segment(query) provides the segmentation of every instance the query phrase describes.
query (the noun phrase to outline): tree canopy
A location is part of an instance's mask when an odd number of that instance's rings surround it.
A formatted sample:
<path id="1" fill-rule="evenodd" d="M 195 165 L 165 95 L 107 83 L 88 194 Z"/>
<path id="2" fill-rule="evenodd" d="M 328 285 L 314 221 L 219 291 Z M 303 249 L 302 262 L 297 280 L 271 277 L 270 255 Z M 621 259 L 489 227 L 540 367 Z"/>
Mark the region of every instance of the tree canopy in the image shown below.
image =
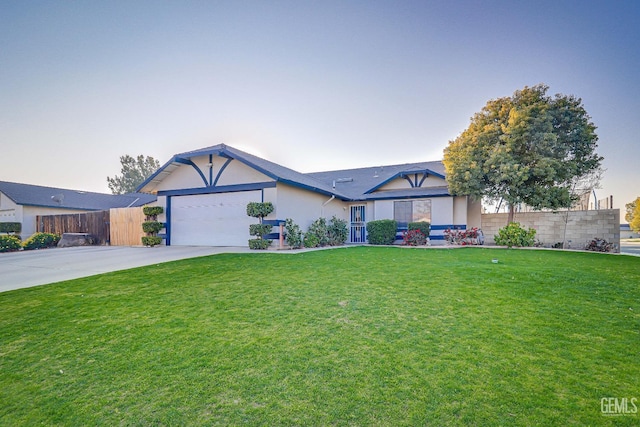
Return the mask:
<path id="1" fill-rule="evenodd" d="M 484 108 L 472 117 L 469 127 L 445 147 L 444 160 L 449 188 L 452 194 L 468 195 L 478 199 L 485 197 L 490 201 L 505 200 L 510 208 L 509 222 L 513 221 L 514 206 L 522 202 L 536 209 L 550 209 L 569 208 L 577 199 L 576 188 L 580 182 L 592 181 L 600 175 L 602 158 L 596 152 L 598 138 L 595 132 L 595 128 L 580 99 L 571 95 L 558 94 L 553 97 L 547 95 L 548 86 L 541 84 L 516 91 L 512 96 L 488 101 Z"/>
<path id="2" fill-rule="evenodd" d="M 141 184 L 160 167 L 160 163 L 151 156 L 147 156 L 139 155 L 135 158 L 128 155 L 120 156 L 120 161 L 122 166 L 121 171 L 121 175 L 117 175 L 113 178 L 107 177 L 108 185 L 113 194 L 123 194 L 135 192 L 137 187 Z"/>
<path id="3" fill-rule="evenodd" d="M 626 212 L 625 215 L 625 219 L 627 223 L 631 224 L 634 218 L 635 211 L 638 204 L 640 204 L 639 201 L 640 201 L 640 197 L 637 197 L 635 200 L 625 205 Z"/>
<path id="4" fill-rule="evenodd" d="M 628 222 L 631 229 L 637 232 L 640 232 L 640 196 L 635 201 L 630 203 L 626 205 L 627 211 L 625 218 Z M 632 209 L 630 212 L 630 207 Z"/>

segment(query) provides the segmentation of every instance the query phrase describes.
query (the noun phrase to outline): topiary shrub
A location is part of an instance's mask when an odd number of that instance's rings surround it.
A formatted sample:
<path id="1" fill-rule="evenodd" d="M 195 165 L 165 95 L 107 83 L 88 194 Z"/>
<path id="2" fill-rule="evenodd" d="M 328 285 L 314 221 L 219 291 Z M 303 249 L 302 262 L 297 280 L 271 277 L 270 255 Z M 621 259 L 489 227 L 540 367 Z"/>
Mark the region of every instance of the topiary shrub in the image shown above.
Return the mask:
<path id="1" fill-rule="evenodd" d="M 144 236 L 140 239 L 142 239 L 142 243 L 144 246 L 148 246 L 153 247 L 162 243 L 162 238 L 157 236 L 151 235 L 153 236 Z"/>
<path id="2" fill-rule="evenodd" d="M 250 202 L 247 204 L 246 211 L 248 216 L 254 217 L 259 219 L 259 224 L 251 224 L 249 231 L 250 235 L 257 237 L 248 241 L 250 249 L 266 249 L 271 245 L 272 240 L 263 239 L 264 235 L 269 234 L 272 228 L 272 225 L 263 224 L 263 218 L 267 216 L 274 211 L 274 205 L 270 202 Z"/>
<path id="3" fill-rule="evenodd" d="M 0 235 L 0 252 L 8 252 L 15 251 L 19 250 L 22 246 L 20 239 L 14 235 Z"/>
<path id="4" fill-rule="evenodd" d="M 60 236 L 55 234 L 49 233 L 36 233 L 23 242 L 23 249 L 28 250 L 41 249 L 55 247 L 60 240 Z"/>
<path id="5" fill-rule="evenodd" d="M 421 232 L 425 237 L 429 237 L 430 233 L 430 223 L 425 221 L 422 221 L 418 222 L 412 222 L 408 223 L 407 230 L 408 231 L 417 230 Z"/>
<path id="6" fill-rule="evenodd" d="M 20 233 L 21 231 L 21 225 L 23 225 L 19 222 L 0 222 L 0 233 Z"/>
<path id="7" fill-rule="evenodd" d="M 339 219 L 334 215 L 330 220 L 327 226 L 327 230 L 328 244 L 331 246 L 337 246 L 345 244 L 348 238 L 349 233 L 348 228 L 348 224 L 346 220 Z"/>
<path id="8" fill-rule="evenodd" d="M 368 236 L 367 237 L 370 244 L 377 245 L 392 245 L 396 238 L 397 222 L 394 220 L 390 220 L 385 220 L 369 221 L 366 226 Z"/>
<path id="9" fill-rule="evenodd" d="M 147 221 L 142 223 L 143 232 L 154 235 L 164 228 L 164 224 L 160 222 L 156 221 Z"/>
<path id="10" fill-rule="evenodd" d="M 148 235 L 141 238 L 143 246 L 149 246 L 153 247 L 162 243 L 162 238 L 157 236 L 157 233 L 164 228 L 164 224 L 157 221 L 157 216 L 164 212 L 163 206 L 143 206 L 143 212 L 146 217 L 146 221 L 142 225 L 142 229 Z"/>
<path id="11" fill-rule="evenodd" d="M 163 214 L 164 210 L 162 206 L 144 206 L 143 209 L 143 213 L 150 219 L 156 219 L 158 215 Z"/>
<path id="12" fill-rule="evenodd" d="M 529 247 L 535 245 L 535 240 L 536 230 L 531 228 L 525 230 L 518 222 L 514 222 L 507 225 L 506 227 L 499 229 L 498 233 L 494 238 L 496 244 L 500 246 L 517 247 Z"/>
<path id="13" fill-rule="evenodd" d="M 293 249 L 297 249 L 303 247 L 303 234 L 299 226 L 293 222 L 292 218 L 286 218 L 284 229 L 285 233 L 285 241 L 288 246 Z"/>

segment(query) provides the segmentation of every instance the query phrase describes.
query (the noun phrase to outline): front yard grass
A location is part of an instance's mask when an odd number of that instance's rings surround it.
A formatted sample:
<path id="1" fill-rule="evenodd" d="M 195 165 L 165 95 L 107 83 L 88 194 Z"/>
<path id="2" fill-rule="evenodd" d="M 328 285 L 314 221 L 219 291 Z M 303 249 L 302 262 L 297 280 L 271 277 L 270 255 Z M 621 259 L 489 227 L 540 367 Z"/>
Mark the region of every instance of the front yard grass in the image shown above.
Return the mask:
<path id="1" fill-rule="evenodd" d="M 428 250 L 397 248 L 356 247 L 296 254 L 228 254 L 174 262 L 0 294 L 0 425 L 383 425 L 638 425 L 640 414 L 607 417 L 601 413 L 601 398 L 640 398 L 640 258 L 573 252 L 485 249 Z"/>

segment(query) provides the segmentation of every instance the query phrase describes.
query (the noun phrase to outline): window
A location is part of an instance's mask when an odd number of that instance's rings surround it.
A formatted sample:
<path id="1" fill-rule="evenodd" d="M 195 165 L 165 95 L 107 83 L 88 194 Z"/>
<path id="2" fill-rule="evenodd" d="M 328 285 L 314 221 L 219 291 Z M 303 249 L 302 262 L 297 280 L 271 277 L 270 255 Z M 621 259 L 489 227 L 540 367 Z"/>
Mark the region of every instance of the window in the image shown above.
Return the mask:
<path id="1" fill-rule="evenodd" d="M 431 222 L 431 200 L 427 199 L 428 200 L 422 200 L 394 201 L 394 219 L 400 224 L 405 225 L 410 222 L 420 222 L 422 221 Z"/>

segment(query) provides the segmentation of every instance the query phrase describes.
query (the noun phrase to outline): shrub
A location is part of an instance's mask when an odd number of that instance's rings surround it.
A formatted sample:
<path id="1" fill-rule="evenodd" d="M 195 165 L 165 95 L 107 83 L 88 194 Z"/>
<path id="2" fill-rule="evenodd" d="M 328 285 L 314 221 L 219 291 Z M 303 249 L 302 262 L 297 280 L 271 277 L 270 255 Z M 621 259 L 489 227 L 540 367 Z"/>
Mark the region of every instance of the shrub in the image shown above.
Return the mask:
<path id="1" fill-rule="evenodd" d="M 17 236 L 13 235 L 0 235 L 0 252 L 5 252 L 16 251 L 20 249 L 22 245 L 20 240 Z"/>
<path id="2" fill-rule="evenodd" d="M 164 228 L 164 224 L 160 222 L 156 221 L 146 221 L 148 222 L 143 222 L 142 227 L 144 232 L 147 233 L 153 234 L 157 233 L 162 229 Z"/>
<path id="3" fill-rule="evenodd" d="M 303 246 L 303 234 L 299 226 L 293 222 L 292 218 L 287 218 L 285 224 L 285 241 L 288 246 L 293 249 L 299 248 Z"/>
<path id="4" fill-rule="evenodd" d="M 422 222 L 412 222 L 408 223 L 407 230 L 407 231 L 418 230 L 426 237 L 429 237 L 430 233 L 430 223 L 425 221 L 420 221 Z"/>
<path id="5" fill-rule="evenodd" d="M 143 208 L 143 212 L 147 217 L 154 218 L 163 213 L 165 211 L 164 210 L 162 206 L 144 206 Z"/>
<path id="6" fill-rule="evenodd" d="M 467 245 L 480 245 L 484 244 L 484 239 L 482 231 L 477 228 L 478 227 L 474 227 L 466 230 L 454 229 L 446 229 L 444 232 L 444 238 L 446 242 L 450 244 L 466 246 Z"/>
<path id="7" fill-rule="evenodd" d="M 304 234 L 304 236 L 303 243 L 305 248 L 314 248 L 319 246 L 320 245 L 318 237 L 313 233 L 308 232 Z"/>
<path id="8" fill-rule="evenodd" d="M 394 220 L 386 220 L 381 220 L 371 221 L 367 223 L 366 227 L 368 235 L 368 240 L 370 244 L 377 245 L 392 245 L 396 238 L 397 222 Z"/>
<path id="9" fill-rule="evenodd" d="M 427 237 L 418 229 L 414 229 L 412 230 L 408 230 L 403 233 L 403 244 L 409 246 L 421 246 L 426 245 L 427 241 Z"/>
<path id="10" fill-rule="evenodd" d="M 267 216 L 274 211 L 274 205 L 270 202 L 250 202 L 247 204 L 246 211 L 247 215 L 252 217 L 259 218 L 263 218 Z"/>
<path id="11" fill-rule="evenodd" d="M 151 235 L 153 236 L 143 236 L 142 239 L 142 244 L 145 246 L 149 246 L 151 247 L 162 244 L 162 238 L 157 236 Z"/>
<path id="12" fill-rule="evenodd" d="M 246 208 L 246 212 L 248 216 L 254 217 L 259 219 L 259 224 L 251 224 L 249 229 L 250 235 L 258 237 L 255 239 L 249 239 L 249 249 L 264 249 L 268 248 L 272 241 L 263 239 L 263 236 L 269 233 L 272 229 L 272 225 L 263 224 L 263 218 L 273 212 L 274 208 L 273 204 L 270 202 L 249 202 Z"/>
<path id="13" fill-rule="evenodd" d="M 343 245 L 347 241 L 349 232 L 348 229 L 348 224 L 346 220 L 339 219 L 334 215 L 330 220 L 328 224 L 327 229 L 328 244 L 332 246 L 336 246 Z"/>
<path id="14" fill-rule="evenodd" d="M 249 248 L 255 250 L 265 250 L 271 245 L 272 241 L 273 240 L 263 239 L 251 239 L 247 242 L 249 243 Z"/>
<path id="15" fill-rule="evenodd" d="M 0 222 L 0 233 L 20 233 L 21 231 L 21 223 L 19 222 Z"/>
<path id="16" fill-rule="evenodd" d="M 253 236 L 259 237 L 263 237 L 265 235 L 269 234 L 271 231 L 273 226 L 268 224 L 250 224 L 250 230 L 249 234 Z"/>
<path id="17" fill-rule="evenodd" d="M 23 244 L 23 248 L 26 250 L 30 250 L 48 248 L 56 246 L 60 239 L 60 236 L 55 234 L 49 233 L 36 233 L 26 240 Z"/>
<path id="18" fill-rule="evenodd" d="M 325 246 L 329 243 L 328 232 L 328 228 L 327 224 L 326 219 L 321 217 L 316 220 L 310 225 L 306 235 L 310 234 L 316 237 L 318 242 L 316 246 Z"/>
<path id="19" fill-rule="evenodd" d="M 534 245 L 535 241 L 536 230 L 531 228 L 525 230 L 518 222 L 514 222 L 507 225 L 506 227 L 499 229 L 498 233 L 494 238 L 496 244 L 501 246 L 516 247 L 529 247 Z"/>
<path id="20" fill-rule="evenodd" d="M 589 251 L 604 252 L 614 252 L 614 244 L 608 242 L 604 239 L 594 238 L 585 246 L 585 250 Z"/>

